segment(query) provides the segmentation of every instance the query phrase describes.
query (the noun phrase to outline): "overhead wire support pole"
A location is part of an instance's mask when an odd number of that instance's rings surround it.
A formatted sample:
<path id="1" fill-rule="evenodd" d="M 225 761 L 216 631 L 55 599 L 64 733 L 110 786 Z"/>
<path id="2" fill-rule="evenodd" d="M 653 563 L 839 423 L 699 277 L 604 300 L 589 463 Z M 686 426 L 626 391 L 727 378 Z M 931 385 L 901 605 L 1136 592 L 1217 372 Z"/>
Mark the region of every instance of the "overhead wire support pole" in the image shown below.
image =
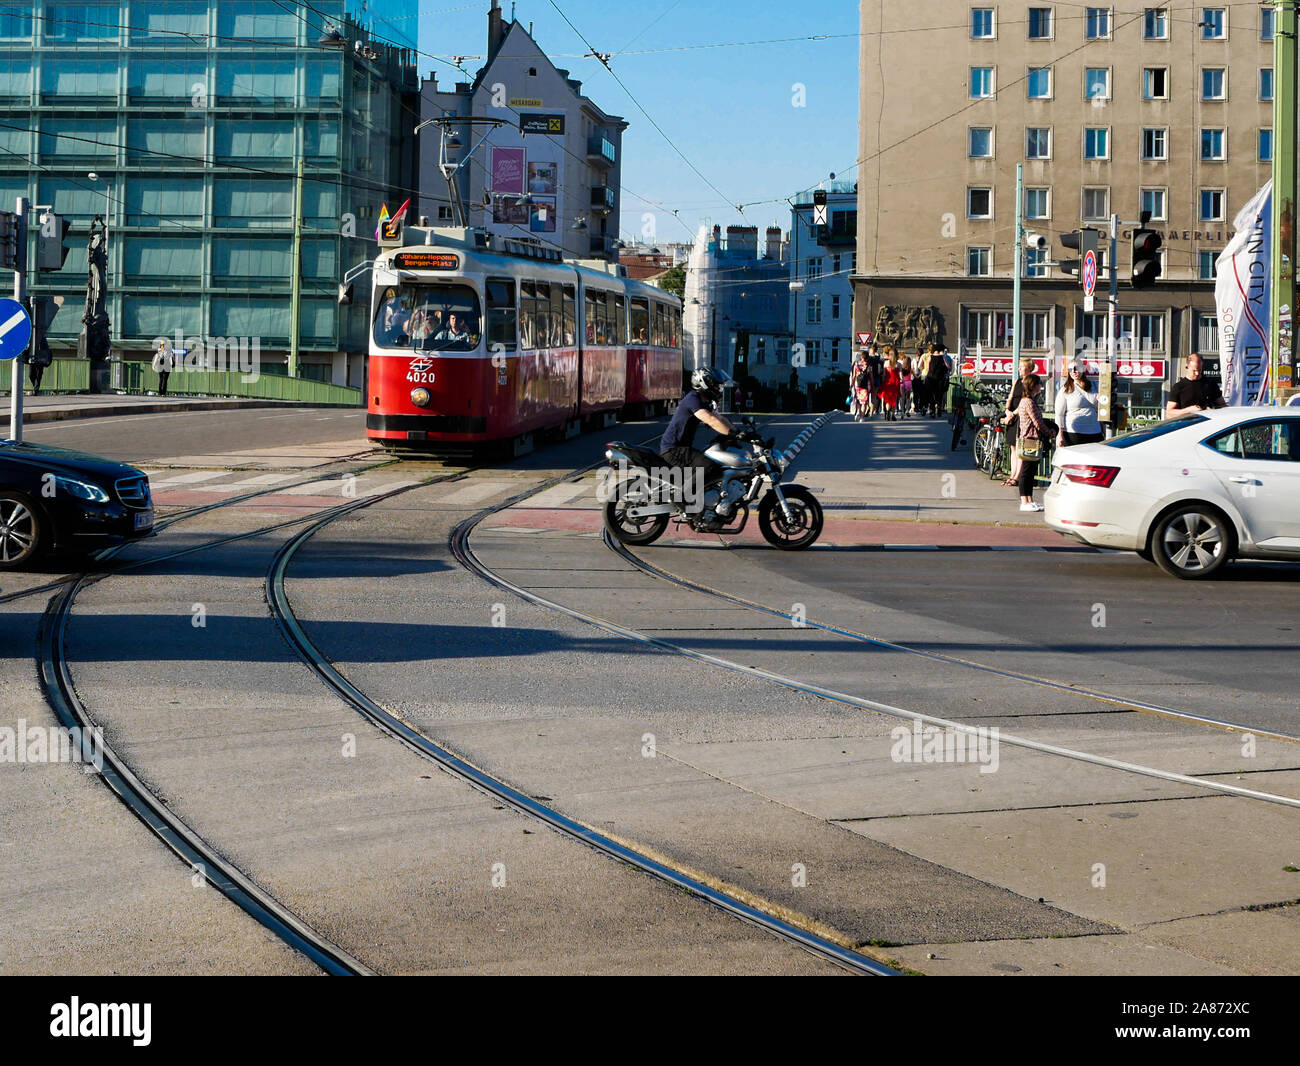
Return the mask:
<path id="1" fill-rule="evenodd" d="M 15 243 L 13 296 L 21 305 L 26 307 L 26 273 L 28 253 L 28 224 L 29 202 L 26 197 L 20 196 L 16 200 L 15 217 Z M 21 354 L 11 360 L 11 384 L 10 439 L 15 443 L 21 443 L 23 435 L 23 391 L 22 370 L 23 358 Z"/>
<path id="2" fill-rule="evenodd" d="M 1297 0 L 1278 0 L 1273 6 L 1275 14 L 1274 39 L 1274 87 L 1272 148 L 1271 275 L 1272 304 L 1269 323 L 1270 399 L 1277 403 L 1283 390 L 1296 385 L 1294 337 L 1296 287 L 1295 283 L 1297 174 L 1296 158 L 1297 146 Z M 1286 330 L 1282 328 L 1283 307 L 1289 320 Z"/>
<path id="3" fill-rule="evenodd" d="M 1117 368 L 1118 275 L 1117 264 L 1117 250 L 1118 230 L 1120 222 L 1118 215 L 1113 213 L 1110 218 L 1109 233 L 1108 267 L 1109 283 L 1108 310 L 1108 338 L 1107 357 L 1112 383 L 1116 380 Z"/>
<path id="4" fill-rule="evenodd" d="M 1022 281 L 1025 233 L 1023 222 L 1023 163 L 1017 162 L 1016 167 L 1016 202 L 1013 265 L 1014 274 L 1013 283 L 1013 376 L 1019 370 L 1022 347 L 1021 325 Z"/>

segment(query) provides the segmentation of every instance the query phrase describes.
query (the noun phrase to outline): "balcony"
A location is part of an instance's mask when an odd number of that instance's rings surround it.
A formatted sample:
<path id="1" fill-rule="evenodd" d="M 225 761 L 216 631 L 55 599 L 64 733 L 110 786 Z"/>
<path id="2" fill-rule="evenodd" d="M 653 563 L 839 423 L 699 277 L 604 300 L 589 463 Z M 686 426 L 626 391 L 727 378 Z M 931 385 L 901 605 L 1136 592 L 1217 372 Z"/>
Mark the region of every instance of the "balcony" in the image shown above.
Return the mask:
<path id="1" fill-rule="evenodd" d="M 591 187 L 591 207 L 594 213 L 601 215 L 608 215 L 614 210 L 616 201 L 613 189 L 604 185 Z"/>
<path id="2" fill-rule="evenodd" d="M 600 134 L 595 134 L 588 139 L 587 150 L 587 162 L 610 168 L 617 164 L 617 151 L 613 143 L 607 138 Z"/>

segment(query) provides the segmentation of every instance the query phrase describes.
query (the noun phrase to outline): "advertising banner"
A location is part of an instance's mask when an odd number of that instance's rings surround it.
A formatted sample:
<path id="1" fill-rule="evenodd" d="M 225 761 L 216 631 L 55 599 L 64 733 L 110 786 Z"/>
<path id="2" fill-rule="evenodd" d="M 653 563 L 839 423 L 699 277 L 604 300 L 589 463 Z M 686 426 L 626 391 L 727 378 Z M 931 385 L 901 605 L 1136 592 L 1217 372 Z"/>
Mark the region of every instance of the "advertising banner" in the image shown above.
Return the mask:
<path id="1" fill-rule="evenodd" d="M 522 195 L 525 191 L 525 150 L 521 148 L 493 148 L 491 164 L 491 192 Z"/>
<path id="2" fill-rule="evenodd" d="M 1234 220 L 1235 235 L 1218 258 L 1215 290 L 1223 395 L 1229 405 L 1250 405 L 1267 401 L 1270 365 L 1271 265 L 1270 261 L 1272 186 L 1271 180 L 1243 207 Z"/>

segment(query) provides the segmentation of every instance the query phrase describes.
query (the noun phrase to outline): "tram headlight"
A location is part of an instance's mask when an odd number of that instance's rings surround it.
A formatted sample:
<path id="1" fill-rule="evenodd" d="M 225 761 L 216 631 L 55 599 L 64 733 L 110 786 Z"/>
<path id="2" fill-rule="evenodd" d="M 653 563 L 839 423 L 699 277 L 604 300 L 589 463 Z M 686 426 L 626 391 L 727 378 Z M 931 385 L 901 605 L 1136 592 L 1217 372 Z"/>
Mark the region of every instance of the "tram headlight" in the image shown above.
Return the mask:
<path id="1" fill-rule="evenodd" d="M 410 397 L 411 401 L 415 406 L 422 407 L 427 407 L 431 401 L 431 394 L 428 389 L 422 388 L 417 388 L 411 391 Z"/>

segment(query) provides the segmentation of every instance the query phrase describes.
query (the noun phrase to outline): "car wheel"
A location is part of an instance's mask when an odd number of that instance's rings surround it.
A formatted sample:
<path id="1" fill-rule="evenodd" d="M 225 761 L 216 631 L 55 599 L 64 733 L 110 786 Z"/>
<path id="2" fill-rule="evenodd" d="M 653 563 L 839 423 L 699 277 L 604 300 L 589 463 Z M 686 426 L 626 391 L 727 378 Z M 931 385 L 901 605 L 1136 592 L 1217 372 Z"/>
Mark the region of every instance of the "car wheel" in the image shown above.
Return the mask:
<path id="1" fill-rule="evenodd" d="M 1181 507 L 1165 516 L 1158 524 L 1151 542 L 1151 550 L 1154 561 L 1165 572 L 1181 579 L 1202 579 L 1216 573 L 1230 559 L 1232 534 L 1226 521 L 1218 511 L 1206 505 L 1193 504 Z"/>
<path id="2" fill-rule="evenodd" d="M 4 490 L 0 495 L 0 569 L 14 569 L 31 563 L 44 548 L 46 536 L 45 520 L 27 496 Z"/>

